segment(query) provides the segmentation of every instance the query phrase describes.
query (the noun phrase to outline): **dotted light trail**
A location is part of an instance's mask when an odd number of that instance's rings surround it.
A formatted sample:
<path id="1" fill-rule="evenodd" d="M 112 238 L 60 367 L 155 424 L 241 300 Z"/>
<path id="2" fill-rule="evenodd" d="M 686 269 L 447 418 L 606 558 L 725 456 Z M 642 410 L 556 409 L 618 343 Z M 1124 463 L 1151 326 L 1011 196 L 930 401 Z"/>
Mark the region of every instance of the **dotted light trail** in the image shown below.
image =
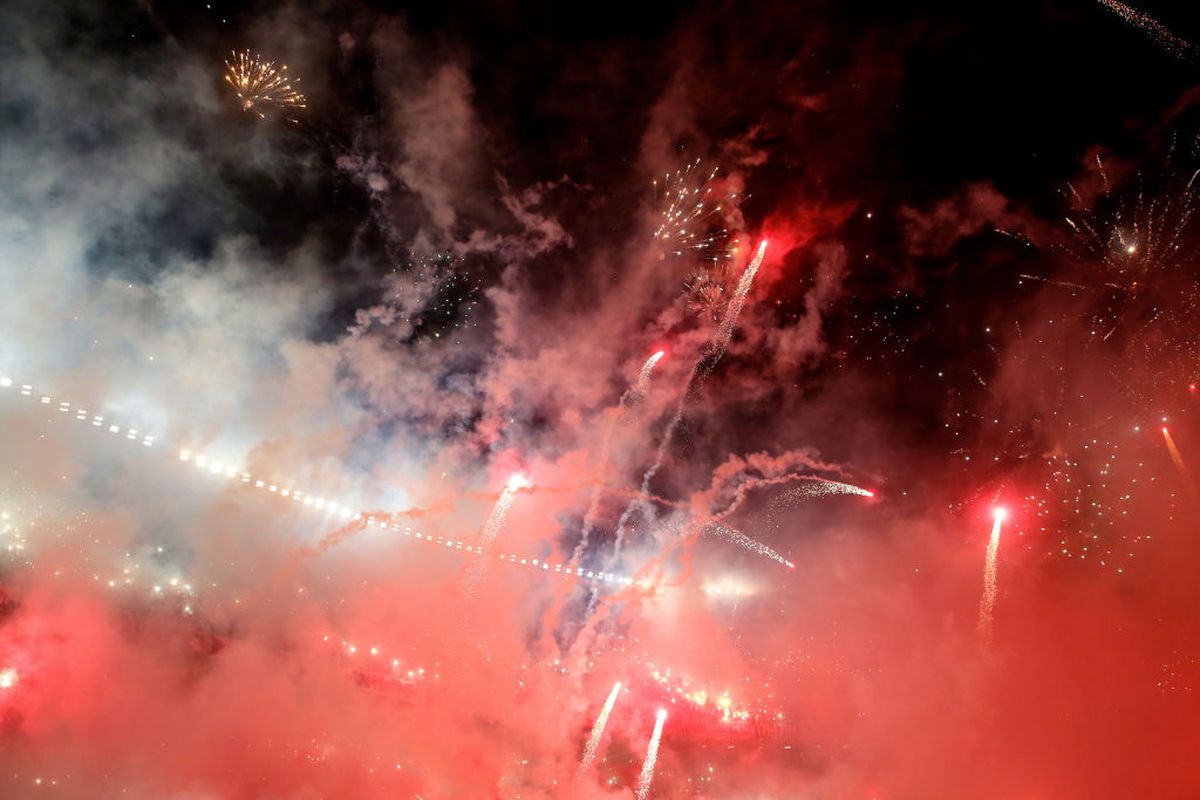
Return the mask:
<path id="1" fill-rule="evenodd" d="M 462 540 L 428 534 L 390 521 L 382 513 L 378 518 L 373 514 L 353 510 L 349 505 L 252 474 L 237 466 L 188 449 L 180 449 L 177 455 L 179 461 L 193 466 L 201 473 L 219 478 L 228 479 L 245 488 L 288 500 L 302 507 L 321 512 L 349 523 L 397 531 L 406 537 L 455 551 L 473 553 L 481 557 L 491 557 L 486 551 L 487 542 L 481 540 L 478 546 Z M 32 398 L 41 405 L 56 407 L 63 415 L 84 423 L 95 429 L 148 448 L 163 449 L 157 438 L 132 426 L 122 426 L 107 420 L 102 415 L 90 413 L 82 407 L 36 391 L 33 385 L 20 382 L 6 375 L 0 375 L 0 390 L 16 388 L 19 396 Z M 494 557 L 514 567 L 523 567 L 549 574 L 572 576 L 582 581 L 607 583 L 616 586 L 635 586 L 645 589 L 651 588 L 651 582 L 600 570 L 584 570 L 573 565 L 513 554 L 501 554 Z M 497 504 L 505 513 L 516 492 L 529 485 L 523 476 L 513 476 Z M 503 512 L 498 519 L 495 508 L 484 530 L 485 536 L 491 531 L 491 539 L 503 522 Z M 110 584 L 129 583 L 127 578 Z M 24 549 L 25 543 L 10 546 Z"/>
<path id="2" fill-rule="evenodd" d="M 608 697 L 597 717 L 593 726 L 577 769 L 576 778 L 581 779 L 595 761 L 608 719 L 618 697 L 622 686 L 621 682 L 617 681 L 612 688 Z"/>
<path id="3" fill-rule="evenodd" d="M 667 717 L 667 710 L 659 709 L 656 715 L 656 721 L 643 766 L 637 782 L 635 795 L 638 800 L 646 800 L 649 796 L 650 789 L 654 774 L 658 751 L 664 724 Z"/>

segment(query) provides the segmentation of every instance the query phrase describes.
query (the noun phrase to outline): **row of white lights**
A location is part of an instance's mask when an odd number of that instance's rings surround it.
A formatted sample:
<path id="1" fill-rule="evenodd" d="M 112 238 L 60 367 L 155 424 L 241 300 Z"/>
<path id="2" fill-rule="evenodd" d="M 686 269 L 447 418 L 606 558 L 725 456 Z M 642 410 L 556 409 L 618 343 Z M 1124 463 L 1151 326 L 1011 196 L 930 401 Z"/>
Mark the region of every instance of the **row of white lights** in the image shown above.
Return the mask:
<path id="1" fill-rule="evenodd" d="M 90 418 L 91 426 L 99 428 L 107 428 L 108 432 L 115 435 L 124 434 L 126 439 L 132 441 L 140 441 L 143 445 L 148 447 L 153 445 L 155 441 L 155 436 L 140 433 L 138 429 L 130 427 L 123 430 L 121 426 L 109 423 L 106 426 L 104 416 L 92 414 Z M 71 403 L 64 401 L 58 401 L 58 409 L 61 413 L 68 414 L 73 413 L 76 420 L 85 422 L 89 421 L 89 412 L 81 407 L 72 408 Z M 0 376 L 0 388 L 7 389 L 16 385 L 20 395 L 31 397 L 35 394 L 31 384 L 15 384 L 11 378 L 6 376 Z M 40 404 L 49 406 L 54 404 L 54 397 L 47 395 L 38 395 Z"/>
<path id="2" fill-rule="evenodd" d="M 398 531 L 405 536 L 444 546 L 448 548 L 483 555 L 483 549 L 461 541 L 428 534 L 382 520 L 377 520 L 374 516 L 355 512 L 341 503 L 265 480 L 208 456 L 185 449 L 179 451 L 178 458 L 208 473 L 238 480 L 241 484 L 300 503 L 304 506 L 325 511 L 344 520 L 361 519 L 369 526 Z M 612 584 L 648 588 L 652 585 L 650 581 L 636 579 L 604 571 L 589 570 L 563 563 L 552 563 L 542 559 L 522 557 L 515 554 L 501 554 L 497 558 L 510 564 L 563 575 L 572 575 L 581 579 L 607 582 Z M 131 427 L 123 429 L 118 425 L 109 423 L 106 430 L 115 435 L 124 434 L 127 439 L 151 448 L 155 443 L 155 438 Z M 18 387 L 19 395 L 31 397 L 36 396 L 31 384 L 17 384 L 9 377 L 0 375 L 0 388 Z M 91 426 L 98 428 L 106 428 L 104 417 L 100 415 L 90 415 Z M 74 408 L 75 420 L 89 422 L 89 413 L 82 408 Z M 55 399 L 49 395 L 36 395 L 42 405 L 52 405 Z M 71 413 L 72 407 L 69 402 L 61 401 L 57 404 L 61 413 Z"/>

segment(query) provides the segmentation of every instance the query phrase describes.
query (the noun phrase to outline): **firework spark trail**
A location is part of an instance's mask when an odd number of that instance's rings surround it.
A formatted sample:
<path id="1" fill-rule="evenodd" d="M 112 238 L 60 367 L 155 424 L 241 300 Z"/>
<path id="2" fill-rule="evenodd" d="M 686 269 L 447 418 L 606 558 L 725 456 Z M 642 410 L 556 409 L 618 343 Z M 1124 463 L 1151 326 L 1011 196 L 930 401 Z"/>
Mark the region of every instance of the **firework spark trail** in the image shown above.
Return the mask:
<path id="1" fill-rule="evenodd" d="M 1161 430 L 1168 452 L 1180 475 L 1189 497 L 1194 500 L 1198 497 L 1197 487 L 1190 470 L 1177 447 L 1168 428 L 1164 426 Z"/>
<path id="2" fill-rule="evenodd" d="M 657 756 L 664 724 L 667 717 L 666 709 L 658 709 L 656 716 L 656 721 L 643 766 L 637 782 L 635 795 L 638 800 L 646 800 L 649 796 L 650 787 L 653 779 Z"/>
<path id="3" fill-rule="evenodd" d="M 658 350 L 647 359 L 642 368 L 636 384 L 625 392 L 620 399 L 617 414 L 608 427 L 602 443 L 599 464 L 599 472 L 602 479 L 607 469 L 612 435 L 624 416 L 629 402 L 645 395 L 654 369 L 657 364 L 665 354 L 663 350 Z M 598 510 L 603 487 L 603 483 L 597 482 L 593 489 L 583 521 L 581 537 L 572 555 L 571 564 L 577 564 L 588 544 Z"/>
<path id="4" fill-rule="evenodd" d="M 990 644 L 992 636 L 993 615 L 997 594 L 997 571 L 998 553 L 1002 524 L 1006 516 L 1005 509 L 996 509 L 993 513 L 994 520 L 990 535 L 985 559 L 984 588 L 979 607 L 978 632 L 984 645 Z"/>
<path id="5" fill-rule="evenodd" d="M 805 473 L 791 473 L 769 478 L 751 479 L 738 486 L 730 503 L 724 510 L 712 516 L 709 522 L 720 522 L 736 512 L 745 502 L 752 490 L 760 488 L 796 482 L 803 482 L 807 485 L 794 488 L 783 495 L 788 500 L 828 496 L 838 494 L 848 494 L 869 497 L 875 496 L 872 491 L 847 483 L 836 481 Z"/>
<path id="6" fill-rule="evenodd" d="M 795 567 L 794 563 L 786 559 L 776 551 L 764 544 L 755 540 L 741 532 L 711 520 L 701 524 L 701 530 L 707 530 L 725 540 L 738 545 L 755 554 L 775 561 L 791 569 Z"/>
<path id="7" fill-rule="evenodd" d="M 723 355 L 728 345 L 749 291 L 764 258 L 768 242 L 764 239 L 760 244 L 756 254 L 743 273 L 727 310 L 723 316 L 714 343 L 713 354 L 717 360 Z"/>
<path id="8" fill-rule="evenodd" d="M 737 530 L 721 523 L 742 506 L 753 489 L 799 481 L 806 482 L 806 486 L 796 488 L 783 495 L 789 500 L 845 494 L 873 497 L 873 492 L 854 485 L 802 473 L 790 473 L 785 475 L 768 478 L 753 479 L 739 486 L 735 491 L 734 498 L 724 510 L 702 521 L 699 527 L 701 531 L 708 531 L 755 554 L 775 561 L 793 570 L 795 565 L 773 549 Z"/>
<path id="9" fill-rule="evenodd" d="M 708 369 L 712 369 L 725 352 L 753 281 L 764 258 L 768 243 L 764 238 L 755 255 L 744 271 L 734 295 L 718 329 L 705 353 L 694 363 L 679 399 L 673 416 L 664 432 L 653 462 L 644 474 L 641 484 L 641 494 L 648 494 L 650 483 L 662 465 L 676 430 L 681 421 L 692 387 L 704 364 L 708 361 Z M 618 557 L 623 546 L 631 516 L 641 506 L 636 502 L 631 502 L 618 520 L 614 548 L 613 559 Z"/>
<path id="10" fill-rule="evenodd" d="M 1128 23 L 1140 29 L 1147 34 L 1161 47 L 1176 57 L 1182 59 L 1190 59 L 1195 57 L 1196 49 L 1192 44 L 1174 34 L 1152 17 L 1129 6 L 1114 0 L 1096 0 L 1102 5 Z"/>
<path id="11" fill-rule="evenodd" d="M 528 482 L 520 473 L 511 477 L 500 497 L 497 501 L 483 527 L 476 545 L 476 557 L 467 572 L 465 580 L 465 593 L 469 599 L 476 593 L 485 571 L 490 548 L 503 526 L 505 518 L 516 494 L 519 490 L 528 486 Z"/>
<path id="12" fill-rule="evenodd" d="M 593 764 L 599 751 L 599 746 L 605 730 L 609 716 L 614 706 L 623 684 L 619 681 L 614 684 L 606 701 L 598 715 L 593 726 L 576 772 L 576 779 L 580 780 Z"/>

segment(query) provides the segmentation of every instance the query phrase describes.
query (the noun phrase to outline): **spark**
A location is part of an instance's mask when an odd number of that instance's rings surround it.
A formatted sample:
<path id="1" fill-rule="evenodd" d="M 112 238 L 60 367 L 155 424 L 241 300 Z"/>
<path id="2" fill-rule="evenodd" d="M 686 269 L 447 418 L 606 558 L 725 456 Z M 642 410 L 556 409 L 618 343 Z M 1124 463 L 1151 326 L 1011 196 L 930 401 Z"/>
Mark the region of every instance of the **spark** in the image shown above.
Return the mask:
<path id="1" fill-rule="evenodd" d="M 601 740 L 605 731 L 608 719 L 617 699 L 622 686 L 622 682 L 616 681 L 594 723 L 576 773 L 577 780 L 582 777 L 595 761 Z"/>
<path id="2" fill-rule="evenodd" d="M 257 114 L 261 119 L 266 117 L 260 108 L 266 107 L 287 112 L 306 108 L 306 97 L 295 89 L 287 73 L 287 64 L 276 67 L 274 62 L 265 60 L 247 50 L 232 52 L 233 60 L 225 62 L 227 68 L 224 76 L 225 80 L 234 90 L 241 103 L 241 109 Z"/>
<path id="3" fill-rule="evenodd" d="M 655 766 L 663 728 L 667 715 L 667 710 L 659 708 L 657 712 L 655 724 L 641 772 L 637 782 L 635 795 L 638 800 L 644 800 L 648 798 L 651 785 L 654 775 Z"/>
<path id="4" fill-rule="evenodd" d="M 8 690 L 16 686 L 19 681 L 19 675 L 17 669 L 10 667 L 0 669 L 0 690 Z"/>
<path id="5" fill-rule="evenodd" d="M 994 608 L 997 596 L 997 574 L 998 552 L 1002 525 L 1007 516 L 1007 511 L 1003 508 L 996 508 L 993 512 L 993 522 L 986 553 L 984 575 L 984 588 L 980 603 L 979 611 L 978 630 L 984 644 L 990 644 L 992 633 Z"/>

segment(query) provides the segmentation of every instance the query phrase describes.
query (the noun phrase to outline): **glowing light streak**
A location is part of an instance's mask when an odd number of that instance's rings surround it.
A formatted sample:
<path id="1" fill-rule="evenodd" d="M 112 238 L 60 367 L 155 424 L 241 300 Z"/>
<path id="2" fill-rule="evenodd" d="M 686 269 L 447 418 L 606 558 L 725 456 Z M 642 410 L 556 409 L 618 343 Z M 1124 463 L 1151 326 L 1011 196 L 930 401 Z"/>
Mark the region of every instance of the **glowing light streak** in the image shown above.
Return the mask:
<path id="1" fill-rule="evenodd" d="M 998 554 L 1002 524 L 1008 514 L 1004 508 L 996 508 L 993 513 L 993 524 L 990 535 L 985 558 L 984 581 L 984 588 L 979 607 L 978 631 L 983 642 L 987 644 L 991 642 L 994 608 L 997 596 L 997 576 Z"/>
<path id="2" fill-rule="evenodd" d="M 637 781 L 635 795 L 638 800 L 646 800 L 649 796 L 650 789 L 654 774 L 657 757 L 663 729 L 667 716 L 667 710 L 659 709 L 656 714 L 655 724 L 641 772 Z"/>
<path id="3" fill-rule="evenodd" d="M 1168 452 L 1176 468 L 1180 475 L 1189 496 L 1193 500 L 1197 498 L 1197 487 L 1189 467 L 1184 460 L 1171 435 L 1168 427 L 1163 426 L 1161 430 Z"/>
<path id="4" fill-rule="evenodd" d="M 581 778 L 591 767 L 595 760 L 599 750 L 599 746 L 603 737 L 609 716 L 614 706 L 623 685 L 618 680 L 614 685 L 595 721 L 591 731 L 576 773 L 577 779 Z"/>

